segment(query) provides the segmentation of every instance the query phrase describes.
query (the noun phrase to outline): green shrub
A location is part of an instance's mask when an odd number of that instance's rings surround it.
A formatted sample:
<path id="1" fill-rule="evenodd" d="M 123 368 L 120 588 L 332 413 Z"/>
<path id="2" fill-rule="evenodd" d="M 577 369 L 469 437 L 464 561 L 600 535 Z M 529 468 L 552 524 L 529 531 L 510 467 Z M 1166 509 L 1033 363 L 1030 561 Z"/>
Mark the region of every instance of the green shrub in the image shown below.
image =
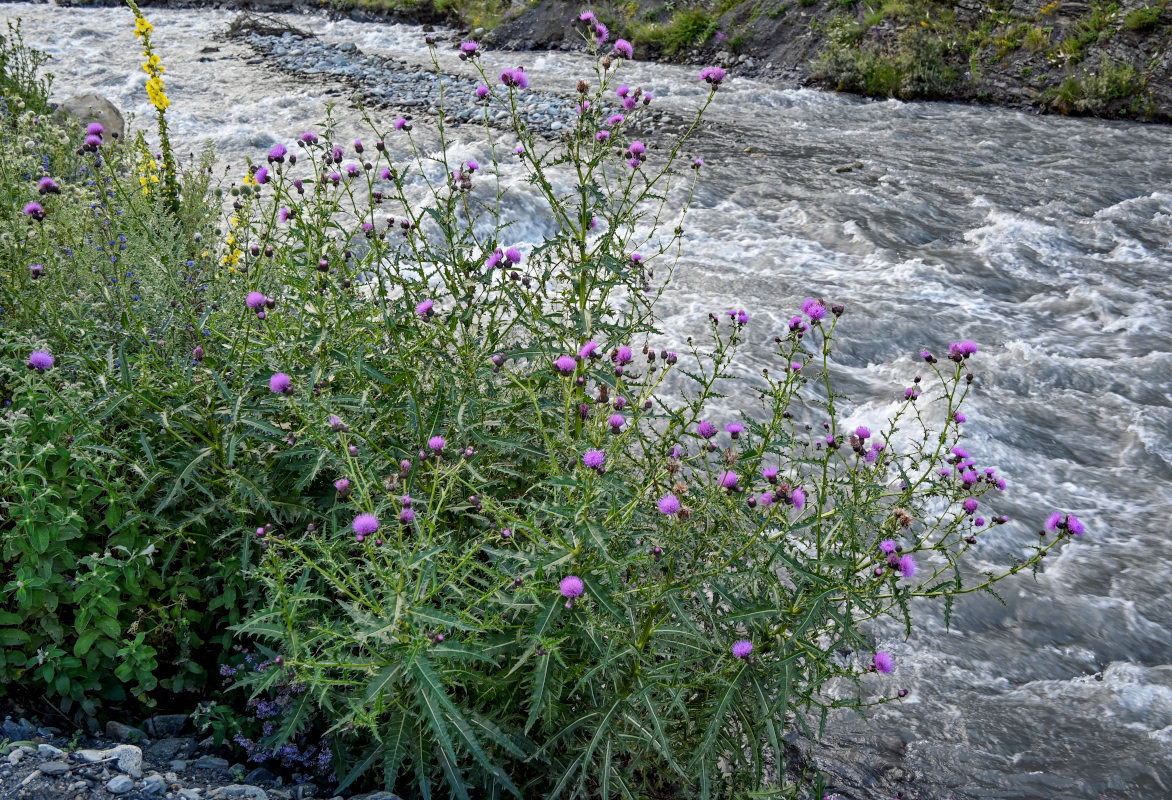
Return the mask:
<path id="1" fill-rule="evenodd" d="M 1162 6 L 1146 6 L 1129 11 L 1124 20 L 1124 28 L 1130 31 L 1142 32 L 1154 30 L 1158 26 L 1163 10 Z"/>

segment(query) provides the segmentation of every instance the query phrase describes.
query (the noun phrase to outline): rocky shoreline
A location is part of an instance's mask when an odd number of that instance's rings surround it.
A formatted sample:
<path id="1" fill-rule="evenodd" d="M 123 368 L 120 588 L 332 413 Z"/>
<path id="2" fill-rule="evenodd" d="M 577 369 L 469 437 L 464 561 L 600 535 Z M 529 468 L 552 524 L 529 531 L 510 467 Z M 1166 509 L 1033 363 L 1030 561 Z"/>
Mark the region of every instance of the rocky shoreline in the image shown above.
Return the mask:
<path id="1" fill-rule="evenodd" d="M 23 717 L 0 721 L 0 797 L 13 800 L 238 800 L 301 800 L 334 797 L 332 790 L 309 783 L 290 783 L 266 769 L 228 761 L 210 737 L 200 737 L 191 732 L 188 715 L 153 716 L 140 729 L 116 722 L 107 723 L 104 736 L 65 735 L 57 728 L 39 726 Z M 395 794 L 381 791 L 352 796 L 350 800 L 400 800 Z"/>

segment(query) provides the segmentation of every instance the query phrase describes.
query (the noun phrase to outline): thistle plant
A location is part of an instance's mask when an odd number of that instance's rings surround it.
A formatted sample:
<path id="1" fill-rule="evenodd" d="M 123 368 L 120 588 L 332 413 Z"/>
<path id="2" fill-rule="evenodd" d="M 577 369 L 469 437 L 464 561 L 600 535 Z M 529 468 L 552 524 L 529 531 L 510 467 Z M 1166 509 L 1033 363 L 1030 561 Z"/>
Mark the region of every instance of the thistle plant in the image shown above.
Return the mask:
<path id="1" fill-rule="evenodd" d="M 330 126 L 272 150 L 232 234 L 248 250 L 232 313 L 247 320 L 247 335 L 212 343 L 199 366 L 253 386 L 269 431 L 288 431 L 279 460 L 297 461 L 314 502 L 295 513 L 271 508 L 249 533 L 263 552 L 253 571 L 264 605 L 236 630 L 266 653 L 268 669 L 235 675 L 254 699 L 294 683 L 306 692 L 262 746 L 275 747 L 308 729 L 325 732 L 334 745 L 341 790 L 358 781 L 380 783 L 405 796 L 506 794 L 553 797 L 726 796 L 785 789 L 783 736 L 794 728 L 815 738 L 832 708 L 864 709 L 908 694 L 896 659 L 869 635 L 868 621 L 895 615 L 911 630 L 916 599 L 954 600 L 1035 565 L 1071 527 L 1023 547 L 994 532 L 1007 522 L 993 498 L 1007 483 L 965 450 L 963 404 L 974 380 L 975 343 L 953 342 L 939 359 L 929 351 L 892 418 L 846 430 L 830 354 L 835 329 L 850 313 L 841 305 L 809 297 L 784 331 L 759 331 L 750 309 L 713 310 L 707 339 L 679 341 L 657 327 L 654 310 L 680 258 L 684 215 L 703 164 L 682 156 L 725 73 L 714 67 L 700 73 L 711 90 L 685 133 L 655 148 L 635 137 L 640 114 L 654 96 L 619 82 L 628 46 L 605 48 L 606 30 L 586 16 L 597 72 L 577 84 L 578 118 L 567 136 L 550 141 L 527 129 L 518 111 L 531 84 L 522 66 L 489 75 L 470 97 L 445 97 L 445 103 L 483 103 L 489 163 L 454 158 L 442 112 L 433 124 L 438 150 L 417 140 L 418 125 L 402 117 L 385 131 L 368 115 L 374 147 L 337 144 Z M 514 197 L 538 204 L 549 227 L 539 244 L 510 241 Z M 1013 558 L 1001 572 L 975 576 L 963 560 L 984 540 Z M 770 339 L 778 366 L 755 377 L 739 375 L 740 350 Z M 509 113 L 509 138 L 490 125 L 498 108 Z M 460 57 L 479 67 L 480 44 L 465 42 Z M 413 157 L 401 164 L 386 143 L 405 141 Z M 503 160 L 519 163 L 525 181 L 510 181 Z"/>
<path id="2" fill-rule="evenodd" d="M 1006 480 L 967 442 L 964 406 L 982 356 L 974 342 L 928 343 L 890 416 L 845 426 L 853 405 L 836 388 L 833 337 L 852 309 L 811 296 L 781 330 L 766 329 L 750 308 L 711 309 L 703 337 L 662 330 L 655 313 L 685 247 L 684 218 L 704 166 L 690 151 L 702 117 L 727 75 L 713 66 L 699 74 L 709 91 L 682 134 L 656 143 L 637 133 L 654 94 L 621 81 L 632 47 L 583 14 L 596 69 L 570 87 L 578 112 L 562 137 L 528 129 L 522 114 L 534 81 L 521 66 L 489 74 L 473 41 L 459 48 L 483 81 L 473 89 L 438 73 L 447 106 L 483 105 L 482 147 L 474 157 L 443 122 L 364 115 L 369 133 L 345 142 L 332 120 L 261 152 L 228 189 L 229 216 L 216 228 L 207 219 L 207 167 L 182 176 L 183 217 L 142 189 L 141 146 L 113 145 L 97 131 L 60 131 L 32 112 L 12 120 L 26 145 L 0 148 L 0 181 L 15 199 L 0 244 L 17 266 L 3 281 L 0 396 L 5 400 L 0 558 L 15 578 L 0 605 L 1 683 L 33 682 L 89 712 L 131 678 L 143 703 L 157 684 L 179 692 L 202 685 L 211 668 L 232 680 L 254 720 L 236 733 L 249 758 L 337 773 L 337 791 L 377 782 L 405 796 L 742 797 L 752 792 L 791 793 L 783 736 L 794 731 L 816 738 L 831 710 L 896 702 L 915 688 L 874 621 L 894 616 L 910 633 L 919 602 L 940 600 L 948 620 L 954 599 L 1036 566 L 1061 540 L 1085 533 L 1075 516 L 1055 511 L 1027 544 L 997 508 Z M 764 350 L 775 364 L 752 376 L 740 366 Z M 982 573 L 967 562 L 976 553 L 1004 568 Z"/>

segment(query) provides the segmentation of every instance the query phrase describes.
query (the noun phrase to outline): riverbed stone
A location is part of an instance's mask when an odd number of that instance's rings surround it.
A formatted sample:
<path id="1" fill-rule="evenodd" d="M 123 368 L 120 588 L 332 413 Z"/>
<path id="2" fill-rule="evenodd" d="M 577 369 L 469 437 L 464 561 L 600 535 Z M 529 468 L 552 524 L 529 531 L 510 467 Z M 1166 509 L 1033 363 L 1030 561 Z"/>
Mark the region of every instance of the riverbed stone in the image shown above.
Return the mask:
<path id="1" fill-rule="evenodd" d="M 268 796 L 267 792 L 259 787 L 245 784 L 235 784 L 220 788 L 219 793 L 225 797 L 234 798 L 243 798 L 243 800 L 268 800 Z"/>
<path id="2" fill-rule="evenodd" d="M 70 765 L 62 761 L 55 760 L 42 763 L 39 768 L 44 775 L 56 777 L 70 772 Z"/>
<path id="3" fill-rule="evenodd" d="M 189 718 L 187 714 L 169 714 L 154 716 L 148 719 L 145 724 L 146 731 L 152 736 L 158 738 L 177 737 L 183 730 Z"/>
<path id="4" fill-rule="evenodd" d="M 225 759 L 220 757 L 204 755 L 190 765 L 197 769 L 205 769 L 226 772 L 229 768 L 229 762 Z"/>
<path id="5" fill-rule="evenodd" d="M 154 796 L 164 794 L 167 789 L 167 783 L 163 776 L 157 774 L 153 774 L 146 777 L 143 781 L 143 792 L 148 795 Z"/>
<path id="6" fill-rule="evenodd" d="M 130 791 L 134 788 L 134 780 L 125 775 L 120 775 L 112 778 L 105 785 L 108 792 L 115 794 L 124 794 Z"/>
<path id="7" fill-rule="evenodd" d="M 106 752 L 107 757 L 113 757 L 117 759 L 116 764 L 118 770 L 136 779 L 141 778 L 143 757 L 141 749 L 133 745 L 120 745 Z"/>
<path id="8" fill-rule="evenodd" d="M 59 109 L 63 112 L 74 117 L 83 124 L 94 122 L 100 123 L 105 130 L 107 135 L 121 137 L 125 134 L 125 124 L 123 116 L 117 107 L 108 99 L 102 95 L 95 92 L 90 92 L 67 98 L 60 103 Z"/>

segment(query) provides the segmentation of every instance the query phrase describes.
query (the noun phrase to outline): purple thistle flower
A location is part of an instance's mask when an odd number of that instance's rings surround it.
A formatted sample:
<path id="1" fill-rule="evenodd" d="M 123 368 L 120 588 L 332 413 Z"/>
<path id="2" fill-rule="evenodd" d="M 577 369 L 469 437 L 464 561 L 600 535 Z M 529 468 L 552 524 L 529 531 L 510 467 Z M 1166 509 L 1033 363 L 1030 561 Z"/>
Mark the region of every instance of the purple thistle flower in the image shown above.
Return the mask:
<path id="1" fill-rule="evenodd" d="M 279 221 L 283 223 L 288 221 L 292 213 L 290 209 L 286 207 L 281 207 L 278 212 L 278 217 Z"/>
<path id="2" fill-rule="evenodd" d="M 584 583 L 580 577 L 574 575 L 570 575 L 563 578 L 559 584 L 559 590 L 562 596 L 571 600 L 582 596 L 584 592 Z"/>
<path id="3" fill-rule="evenodd" d="M 277 372 L 271 376 L 269 384 L 270 390 L 274 393 L 291 393 L 291 376 L 282 372 Z"/>
<path id="4" fill-rule="evenodd" d="M 267 183 L 269 172 L 267 168 L 262 166 L 255 172 L 254 178 L 257 184 L 263 184 Z"/>
<path id="5" fill-rule="evenodd" d="M 405 130 L 410 130 L 408 122 L 405 118 L 401 117 L 395 120 L 394 125 L 395 129 L 400 131 Z"/>
<path id="6" fill-rule="evenodd" d="M 284 145 L 280 143 L 275 143 L 270 149 L 268 155 L 268 161 L 273 162 L 282 163 L 288 151 Z"/>
<path id="7" fill-rule="evenodd" d="M 714 87 L 719 86 L 726 76 L 725 70 L 717 66 L 710 66 L 704 68 L 699 75 L 699 79 L 704 81 L 710 84 Z"/>
<path id="8" fill-rule="evenodd" d="M 205 355 L 204 348 L 200 345 L 198 345 L 193 348 L 192 355 L 193 360 L 197 361 L 202 361 Z"/>
<path id="9" fill-rule="evenodd" d="M 344 496 L 349 494 L 351 487 L 351 482 L 346 478 L 340 478 L 333 483 L 337 493 Z"/>
<path id="10" fill-rule="evenodd" d="M 617 39 L 614 44 L 613 49 L 614 54 L 620 56 L 629 60 L 633 58 L 633 47 L 631 43 L 623 39 Z"/>
<path id="11" fill-rule="evenodd" d="M 809 318 L 813 322 L 819 322 L 826 316 L 826 307 L 821 299 L 807 298 L 802 305 L 802 310 Z"/>
<path id="12" fill-rule="evenodd" d="M 597 355 L 598 344 L 592 340 L 585 343 L 580 349 L 578 355 L 582 360 L 586 360 Z"/>
<path id="13" fill-rule="evenodd" d="M 888 652 L 880 651 L 875 653 L 873 660 L 874 669 L 878 672 L 888 674 L 892 672 L 894 667 L 894 662 L 892 657 Z"/>
<path id="14" fill-rule="evenodd" d="M 966 486 L 970 486 L 976 483 L 979 477 L 975 471 L 967 470 L 962 473 L 961 477 L 962 481 Z"/>
<path id="15" fill-rule="evenodd" d="M 609 34 L 609 29 L 602 22 L 596 22 L 594 27 L 596 35 L 594 40 L 598 44 L 602 44 L 607 41 Z"/>
<path id="16" fill-rule="evenodd" d="M 513 264 L 519 263 L 522 259 L 522 255 L 518 248 L 510 247 L 504 253 L 506 259 Z"/>
<path id="17" fill-rule="evenodd" d="M 399 515 L 400 522 L 404 524 L 408 524 L 414 521 L 416 517 L 415 511 L 411 508 L 407 507 L 402 509 Z"/>
<path id="18" fill-rule="evenodd" d="M 605 461 L 605 455 L 602 451 L 596 450 L 590 450 L 582 455 L 582 463 L 587 467 L 591 469 L 597 470 L 602 467 Z"/>
<path id="19" fill-rule="evenodd" d="M 951 449 L 951 453 L 959 458 L 964 459 L 970 458 L 969 452 L 964 448 L 960 446 L 956 446 Z"/>
<path id="20" fill-rule="evenodd" d="M 738 439 L 740 434 L 744 431 L 744 426 L 738 423 L 730 423 L 726 425 L 726 430 L 732 439 Z"/>
<path id="21" fill-rule="evenodd" d="M 308 145 L 317 143 L 318 139 L 317 135 L 314 132 L 309 131 L 302 133 L 299 139 L 300 143 Z"/>
<path id="22" fill-rule="evenodd" d="M 563 375 L 569 375 L 573 373 L 577 366 L 577 362 L 572 355 L 563 355 L 555 360 L 554 365 L 555 369 Z"/>
<path id="23" fill-rule="evenodd" d="M 499 78 L 502 84 L 508 87 L 524 89 L 530 85 L 522 66 L 514 69 L 505 69 L 500 73 Z"/>
<path id="24" fill-rule="evenodd" d="M 768 507 L 772 505 L 774 501 L 774 497 L 772 492 L 766 492 L 759 496 L 758 502 L 764 507 Z"/>
<path id="25" fill-rule="evenodd" d="M 44 271 L 44 266 L 41 264 L 33 264 L 29 266 L 30 273 L 30 277 L 32 280 L 36 280 L 40 278 Z"/>
<path id="26" fill-rule="evenodd" d="M 608 420 L 608 424 L 614 433 L 618 433 L 619 431 L 626 422 L 625 416 L 617 413 L 610 416 Z"/>
<path id="27" fill-rule="evenodd" d="M 910 579 L 916 574 L 917 566 L 915 561 L 912 555 L 906 554 L 899 559 L 898 570 L 904 578 Z"/>
<path id="28" fill-rule="evenodd" d="M 581 13 L 578 17 L 578 21 L 585 22 L 593 22 L 596 18 L 592 11 L 586 11 Z"/>
<path id="29" fill-rule="evenodd" d="M 970 497 L 963 502 L 963 508 L 966 514 L 973 514 L 979 506 L 979 502 L 974 498 Z"/>
<path id="30" fill-rule="evenodd" d="M 475 57 L 478 53 L 478 42 L 469 40 L 462 43 L 461 42 L 460 49 L 461 54 L 465 57 Z"/>
<path id="31" fill-rule="evenodd" d="M 485 264 L 486 268 L 490 270 L 495 269 L 504 259 L 504 252 L 498 248 L 488 257 Z"/>
<path id="32" fill-rule="evenodd" d="M 962 413 L 958 411 L 953 416 L 954 420 L 958 423 L 967 423 L 967 417 Z"/>
<path id="33" fill-rule="evenodd" d="M 60 189 L 57 183 L 50 177 L 47 176 L 40 179 L 38 183 L 38 192 L 42 195 L 51 193 L 56 194 L 60 193 Z"/>
<path id="34" fill-rule="evenodd" d="M 432 436 L 428 441 L 428 448 L 434 452 L 441 452 L 446 446 L 446 440 L 441 436 Z"/>
<path id="35" fill-rule="evenodd" d="M 1067 529 L 1073 534 L 1077 536 L 1082 536 L 1085 532 L 1085 525 L 1073 514 L 1068 514 L 1065 523 Z"/>
<path id="36" fill-rule="evenodd" d="M 864 461 L 868 464 L 874 464 L 878 459 L 879 455 L 884 448 L 882 444 L 874 442 L 869 450 L 864 455 Z"/>
<path id="37" fill-rule="evenodd" d="M 646 154 L 646 148 L 645 144 L 638 140 L 636 140 L 631 142 L 630 146 L 628 147 L 628 151 L 635 157 L 641 160 Z"/>
<path id="38" fill-rule="evenodd" d="M 626 346 L 619 346 L 612 357 L 612 361 L 616 364 L 620 366 L 624 365 L 633 361 L 633 354 L 631 348 Z"/>
<path id="39" fill-rule="evenodd" d="M 738 476 L 734 471 L 721 471 L 718 476 L 718 482 L 721 487 L 726 489 L 731 490 L 736 488 L 739 480 Z"/>
<path id="40" fill-rule="evenodd" d="M 731 650 L 732 655 L 739 659 L 746 659 L 753 653 L 753 644 L 747 640 L 739 640 L 732 645 Z"/>
<path id="41" fill-rule="evenodd" d="M 89 150 L 94 151 L 98 149 L 102 145 L 103 141 L 101 137 L 96 135 L 88 135 L 84 141 L 84 147 Z"/>
<path id="42" fill-rule="evenodd" d="M 416 315 L 427 318 L 434 314 L 434 301 L 430 299 L 426 299 L 417 304 L 415 311 Z"/>
<path id="43" fill-rule="evenodd" d="M 674 494 L 669 494 L 659 499 L 657 506 L 660 513 L 669 516 L 677 514 L 681 506 L 679 499 Z"/>
<path id="44" fill-rule="evenodd" d="M 1044 525 L 1046 530 L 1052 532 L 1056 531 L 1064 516 L 1059 512 L 1054 512 L 1049 517 Z"/>
<path id="45" fill-rule="evenodd" d="M 976 517 L 974 520 L 974 526 L 980 527 L 984 525 L 986 521 L 983 517 Z"/>
<path id="46" fill-rule="evenodd" d="M 23 214 L 35 220 L 40 221 L 44 219 L 46 214 L 44 208 L 38 203 L 34 201 L 26 204 L 23 208 Z"/>
<path id="47" fill-rule="evenodd" d="M 607 124 L 612 127 L 620 125 L 625 121 L 625 117 L 619 114 L 615 114 L 607 118 Z"/>
<path id="48" fill-rule="evenodd" d="M 703 439 L 709 439 L 716 435 L 716 427 L 707 421 L 701 421 L 697 427 L 697 432 Z"/>
<path id="49" fill-rule="evenodd" d="M 265 296 L 262 293 L 253 291 L 249 293 L 246 298 L 246 304 L 248 308 L 256 310 L 264 307 L 266 300 Z"/>
<path id="50" fill-rule="evenodd" d="M 762 469 L 761 472 L 762 477 L 771 483 L 776 483 L 779 470 L 777 467 L 770 466 Z"/>
<path id="51" fill-rule="evenodd" d="M 27 362 L 28 368 L 37 370 L 42 373 L 47 370 L 52 368 L 55 363 L 55 358 L 49 352 L 37 350 L 31 353 Z"/>
<path id="52" fill-rule="evenodd" d="M 804 491 L 801 487 L 796 487 L 792 490 L 791 497 L 791 501 L 795 509 L 799 510 L 803 509 L 806 503 L 806 495 Z"/>
<path id="53" fill-rule="evenodd" d="M 338 432 L 349 431 L 348 427 L 337 415 L 330 415 L 327 420 L 327 422 L 332 432 Z"/>
<path id="54" fill-rule="evenodd" d="M 596 141 L 601 142 L 606 142 L 610 136 L 610 132 L 606 130 L 599 130 L 595 135 Z"/>
<path id="55" fill-rule="evenodd" d="M 896 544 L 894 540 L 890 539 L 885 539 L 879 543 L 879 548 L 883 553 L 888 554 L 895 552 Z"/>
<path id="56" fill-rule="evenodd" d="M 858 426 L 855 431 L 855 435 L 861 440 L 865 440 L 871 436 L 871 432 L 869 428 L 865 426 Z"/>
<path id="57" fill-rule="evenodd" d="M 480 99 L 484 99 L 489 95 L 490 91 L 488 87 L 483 84 L 479 84 L 476 88 L 475 93 L 476 97 Z"/>
<path id="58" fill-rule="evenodd" d="M 97 122 L 92 122 L 87 126 L 86 131 L 87 135 L 98 136 L 103 136 L 105 132 L 104 126 Z"/>
<path id="59" fill-rule="evenodd" d="M 364 513 L 357 516 L 352 523 L 352 527 L 356 534 L 363 536 L 372 534 L 378 530 L 380 525 L 378 518 L 374 514 Z"/>

